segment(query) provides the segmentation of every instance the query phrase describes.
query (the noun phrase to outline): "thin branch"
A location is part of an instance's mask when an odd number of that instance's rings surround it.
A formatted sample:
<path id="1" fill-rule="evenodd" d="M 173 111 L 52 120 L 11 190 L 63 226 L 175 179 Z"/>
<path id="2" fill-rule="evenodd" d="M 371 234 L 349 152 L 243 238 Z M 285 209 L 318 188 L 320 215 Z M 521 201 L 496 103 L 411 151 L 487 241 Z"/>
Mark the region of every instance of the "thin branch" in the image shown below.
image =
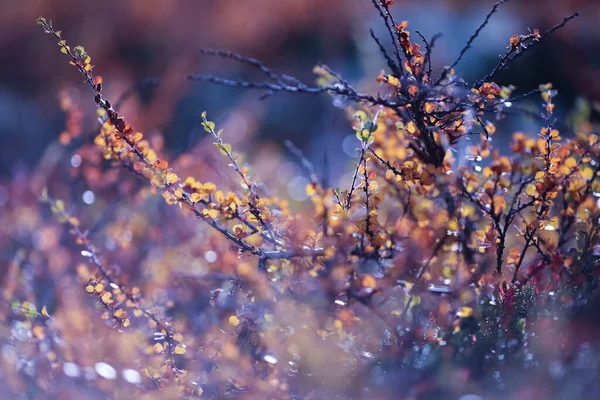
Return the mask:
<path id="1" fill-rule="evenodd" d="M 381 97 L 379 95 L 375 96 L 359 93 L 351 87 L 347 85 L 341 84 L 319 87 L 310 87 L 298 81 L 292 84 L 283 82 L 275 83 L 263 81 L 258 81 L 252 82 L 239 79 L 229 79 L 218 77 L 213 75 L 197 74 L 183 76 L 187 81 L 204 82 L 208 82 L 236 88 L 255 89 L 268 90 L 272 92 L 284 92 L 314 94 L 329 93 L 335 95 L 345 96 L 349 99 L 354 101 L 370 103 L 372 105 L 381 105 L 394 110 L 409 103 L 402 99 L 395 101 L 388 100 Z"/>
<path id="2" fill-rule="evenodd" d="M 320 184 L 319 178 L 315 171 L 314 165 L 309 161 L 298 147 L 294 145 L 293 141 L 286 140 L 284 144 L 287 149 L 299 159 L 302 165 L 308 173 L 312 184 Z"/>
<path id="3" fill-rule="evenodd" d="M 369 148 L 369 151 L 383 164 L 397 176 L 403 176 L 402 172 L 397 169 L 388 161 L 379 156 L 372 148 Z"/>
<path id="4" fill-rule="evenodd" d="M 399 76 L 401 74 L 400 70 L 398 66 L 391 58 L 388 54 L 387 51 L 383 45 L 379 40 L 372 29 L 370 29 L 370 35 L 377 45 L 380 51 L 380 52 L 384 57 L 388 66 L 394 75 Z"/>
<path id="5" fill-rule="evenodd" d="M 363 158 L 363 164 L 364 172 L 363 170 L 364 181 L 365 203 L 366 212 L 365 221 L 365 232 L 361 236 L 361 251 L 364 251 L 364 242 L 365 234 L 372 240 L 373 236 L 373 232 L 371 231 L 370 220 L 370 198 L 369 185 L 369 181 L 366 158 Z"/>
<path id="6" fill-rule="evenodd" d="M 383 20 L 386 27 L 391 40 L 394 46 L 394 53 L 396 57 L 396 63 L 394 63 L 400 67 L 398 67 L 399 73 L 399 77 L 403 76 L 402 64 L 402 60 L 400 54 L 400 48 L 398 42 L 396 38 L 395 25 L 388 10 L 385 12 L 377 2 L 377 0 L 371 0 L 373 5 L 378 11 L 380 16 Z"/>
<path id="7" fill-rule="evenodd" d="M 508 68 L 509 65 L 516 59 L 523 55 L 535 45 L 551 35 L 552 33 L 566 25 L 566 23 L 578 16 L 579 16 L 579 12 L 575 12 L 569 16 L 564 18 L 562 22 L 553 26 L 541 34 L 540 37 L 532 41 L 526 47 L 522 45 L 512 47 L 505 55 L 500 58 L 500 60 L 494 69 L 481 80 L 475 83 L 474 87 L 478 87 L 485 82 L 489 82 L 501 71 Z"/>
<path id="8" fill-rule="evenodd" d="M 369 129 L 369 134 L 366 140 L 361 141 L 361 147 L 359 159 L 354 172 L 352 181 L 351 186 L 346 199 L 346 209 L 349 210 L 351 206 L 352 200 L 352 196 L 355 189 L 356 181 L 357 180 L 360 166 L 364 159 L 365 153 L 368 146 L 368 142 L 370 141 L 372 133 L 374 132 L 379 115 L 382 110 L 382 107 L 379 107 L 372 120 L 371 125 Z"/>
<path id="9" fill-rule="evenodd" d="M 515 270 L 513 274 L 512 282 L 514 285 L 517 280 L 518 273 L 523 262 L 527 251 L 532 244 L 532 237 L 535 233 L 537 229 L 534 229 L 531 234 L 531 236 L 526 237 L 526 242 L 520 254 L 518 263 L 515 266 Z"/>
<path id="10" fill-rule="evenodd" d="M 231 59 L 241 63 L 249 65 L 257 68 L 275 82 L 279 82 L 280 76 L 274 73 L 271 69 L 267 67 L 260 61 L 254 58 L 243 56 L 237 53 L 231 51 L 220 49 L 201 49 L 200 53 L 205 55 L 222 57 Z"/>
<path id="11" fill-rule="evenodd" d="M 166 336 L 168 361 L 171 365 L 173 370 L 178 374 L 182 372 L 174 365 L 175 351 L 174 335 L 171 325 L 160 318 L 145 308 L 141 306 L 139 299 L 135 296 L 125 287 L 114 280 L 102 262 L 100 257 L 95 247 L 90 241 L 87 236 L 87 232 L 83 233 L 78 224 L 73 223 L 73 217 L 65 212 L 63 206 L 56 200 L 52 198 L 45 192 L 41 196 L 41 201 L 49 204 L 58 217 L 60 221 L 67 225 L 72 235 L 76 238 L 76 242 L 84 249 L 84 251 L 111 288 L 116 289 L 125 295 L 128 301 L 132 302 L 141 313 L 156 324 L 156 331 L 159 332 L 163 331 L 167 333 Z"/>
<path id="12" fill-rule="evenodd" d="M 106 112 L 106 118 L 117 131 L 127 146 L 128 150 L 154 175 L 161 175 L 157 177 L 159 182 L 168 182 L 162 175 L 166 175 L 164 171 L 157 171 L 154 163 L 147 158 L 132 137 L 133 128 L 128 125 L 123 117 L 119 115 L 109 100 L 104 98 L 102 92 L 102 83 L 95 83 L 95 77 L 89 64 L 86 64 L 79 53 L 75 54 L 62 38 L 59 31 L 55 31 L 53 27 L 43 19 L 39 18 L 38 23 L 42 25 L 46 33 L 50 34 L 57 40 L 62 52 L 70 58 L 71 62 L 85 78 L 85 82 L 89 85 L 94 94 L 94 104 Z M 179 202 L 185 204 L 195 215 L 235 244 L 243 252 L 247 252 L 264 258 L 263 250 L 247 243 L 230 232 L 225 228 L 219 225 L 216 220 L 205 214 L 197 207 L 197 202 L 192 201 L 189 194 L 182 192 Z M 173 195 L 176 186 L 172 183 L 166 183 L 158 189 Z M 281 250 L 281 254 L 302 254 L 300 253 L 291 253 Z M 75 50 L 83 51 L 83 47 Z M 269 258 L 276 257 L 272 253 Z M 292 255 L 296 257 L 300 255 Z"/>
<path id="13" fill-rule="evenodd" d="M 508 1 L 509 0 L 501 0 L 496 2 L 488 14 L 487 14 L 485 19 L 471 36 L 468 40 L 465 46 L 464 46 L 456 60 L 448 67 L 444 69 L 440 77 L 437 81 L 436 84 L 440 82 L 445 79 L 450 70 L 456 67 L 466 53 L 471 47 L 472 44 L 486 25 L 487 25 L 492 15 L 497 12 L 500 5 Z"/>
<path id="14" fill-rule="evenodd" d="M 436 40 L 440 38 L 443 35 L 440 33 L 438 33 L 433 36 L 430 42 L 427 42 L 427 41 L 420 31 L 416 30 L 415 32 L 419 35 L 422 41 L 424 42 L 426 50 L 425 58 L 425 62 L 428 66 L 427 71 L 426 73 L 429 78 L 431 77 L 432 69 L 432 64 L 431 60 L 432 50 L 434 47 Z"/>

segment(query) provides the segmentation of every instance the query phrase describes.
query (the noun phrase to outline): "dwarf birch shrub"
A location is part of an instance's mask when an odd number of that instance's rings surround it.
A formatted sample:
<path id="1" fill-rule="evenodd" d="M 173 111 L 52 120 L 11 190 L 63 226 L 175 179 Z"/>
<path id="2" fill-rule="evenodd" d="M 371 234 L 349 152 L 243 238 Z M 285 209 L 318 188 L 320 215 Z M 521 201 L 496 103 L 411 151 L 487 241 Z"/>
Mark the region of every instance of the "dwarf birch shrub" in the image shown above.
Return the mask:
<path id="1" fill-rule="evenodd" d="M 429 40 L 392 15 L 393 1 L 372 1 L 390 37 L 386 41 L 369 32 L 386 61 L 376 93 L 363 93 L 325 64 L 315 66 L 316 84 L 307 84 L 271 69 L 258 60 L 224 50 L 202 50 L 205 55 L 241 63 L 264 74 L 264 82 L 201 74 L 188 75 L 184 79 L 262 91 L 263 98 L 280 92 L 329 95 L 346 109 L 349 129 L 355 130 L 357 151 L 348 188 L 332 188 L 296 146 L 286 145 L 309 179 L 306 205 L 292 203 L 266 179 L 260 179 L 246 158 L 230 144 L 235 132 L 224 131 L 203 111 L 200 123 L 213 142 L 222 170 L 234 177 L 235 188 L 208 179 L 193 152 L 169 161 L 160 138 L 137 130 L 105 94 L 101 59 L 96 65 L 84 46 L 72 46 L 48 19 L 37 20 L 91 91 L 90 102 L 82 105 L 66 92 L 59 97 L 67 118 L 66 130 L 57 136 L 61 155 L 51 170 L 44 159 L 28 179 L 15 182 L 10 189 L 27 200 L 11 203 L 1 219 L 16 240 L 2 246 L 14 256 L 3 274 L 3 336 L 2 379 L 10 390 L 30 398 L 175 398 L 312 399 L 330 398 L 427 399 L 458 398 L 468 394 L 490 398 L 523 395 L 555 398 L 599 389 L 593 378 L 598 358 L 591 313 L 598 300 L 600 144 L 591 121 L 568 128 L 554 115 L 556 91 L 549 82 L 528 93 L 493 82 L 515 60 L 576 17 L 576 13 L 552 27 L 507 36 L 507 47 L 492 71 L 473 84 L 461 79 L 458 65 L 503 0 L 496 3 L 451 65 L 434 72 L 431 60 L 439 35 Z M 515 111 L 536 119 L 539 131 L 513 133 L 507 155 L 497 149 L 497 120 L 514 117 Z M 44 268 L 48 296 L 37 295 L 46 286 L 31 281 L 31 268 Z M 84 187 L 83 201 L 104 206 L 85 216 L 75 194 Z M 84 117 L 94 105 L 99 125 L 88 135 Z M 535 113 L 519 107 L 525 99 L 536 99 Z M 557 389 L 550 393 L 546 381 L 553 381 Z"/>

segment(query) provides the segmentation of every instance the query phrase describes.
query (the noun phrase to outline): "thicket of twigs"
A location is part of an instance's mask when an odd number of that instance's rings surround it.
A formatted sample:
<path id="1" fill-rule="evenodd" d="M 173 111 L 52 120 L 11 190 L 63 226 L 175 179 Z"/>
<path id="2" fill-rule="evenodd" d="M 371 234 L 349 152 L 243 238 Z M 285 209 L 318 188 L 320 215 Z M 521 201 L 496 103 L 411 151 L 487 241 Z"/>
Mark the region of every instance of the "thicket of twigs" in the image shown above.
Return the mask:
<path id="1" fill-rule="evenodd" d="M 476 82 L 465 82 L 459 75 L 461 60 L 503 1 L 496 3 L 451 65 L 433 72 L 431 60 L 438 37 L 426 38 L 392 15 L 393 0 L 372 1 L 390 36 L 384 39 L 369 32 L 386 61 L 378 93 L 363 93 L 326 65 L 316 65 L 314 86 L 273 70 L 257 60 L 222 50 L 203 50 L 204 54 L 242 63 L 264 75 L 264 80 L 253 81 L 199 74 L 184 79 L 262 91 L 263 97 L 283 92 L 330 95 L 336 105 L 344 107 L 356 136 L 356 158 L 349 187 L 333 188 L 294 144 L 288 143 L 289 156 L 303 168 L 309 180 L 304 205 L 281 196 L 279 184 L 255 173 L 250 163 L 229 144 L 235 132 L 222 131 L 204 111 L 201 124 L 222 156 L 216 169 L 194 149 L 168 162 L 160 135 L 139 133 L 118 110 L 126 97 L 113 101 L 104 96 L 101 59 L 96 66 L 83 46 L 71 46 L 45 17 L 37 20 L 92 91 L 89 104 L 80 104 L 66 92 L 60 102 L 67 117 L 66 128 L 35 171 L 10 183 L 11 198 L 0 218 L 10 233 L 0 243 L 13 260 L 2 272 L 2 349 L 0 378 L 8 393 L 20 393 L 23 398 L 112 398 L 383 399 L 516 398 L 561 398 L 598 395 L 598 325 L 593 314 L 598 302 L 600 142 L 584 112 L 572 125 L 555 118 L 553 84 L 541 82 L 539 89 L 527 93 L 493 82 L 503 70 L 577 16 L 576 12 L 553 26 L 510 36 L 495 68 Z M 539 131 L 513 133 L 508 154 L 498 152 L 495 121 L 517 115 L 536 119 Z M 84 122 L 94 104 L 99 126 L 90 133 Z M 521 102 L 534 98 L 539 109 L 526 109 Z M 93 205 L 84 215 L 81 201 Z"/>

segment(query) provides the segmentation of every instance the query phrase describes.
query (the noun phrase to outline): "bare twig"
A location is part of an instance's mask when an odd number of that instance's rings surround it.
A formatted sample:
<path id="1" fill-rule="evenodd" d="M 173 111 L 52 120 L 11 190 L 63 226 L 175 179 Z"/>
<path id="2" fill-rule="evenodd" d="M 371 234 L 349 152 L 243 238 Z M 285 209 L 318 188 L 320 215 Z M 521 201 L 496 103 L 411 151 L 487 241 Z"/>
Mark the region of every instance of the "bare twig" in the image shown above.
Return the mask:
<path id="1" fill-rule="evenodd" d="M 569 16 L 565 17 L 562 22 L 553 26 L 541 34 L 540 37 L 533 40 L 525 47 L 521 45 L 513 47 L 504 55 L 500 57 L 500 60 L 494 69 L 482 79 L 475 83 L 474 87 L 478 87 L 485 82 L 489 82 L 501 71 L 508 68 L 508 67 L 513 61 L 522 56 L 535 45 L 551 35 L 552 33 L 566 25 L 566 23 L 580 15 L 577 11 Z"/>
<path id="2" fill-rule="evenodd" d="M 451 65 L 443 70 L 441 75 L 437 81 L 436 84 L 440 82 L 445 79 L 447 75 L 452 69 L 456 67 L 466 53 L 470 48 L 473 42 L 488 23 L 492 15 L 497 12 L 500 5 L 508 1 L 509 0 L 501 0 L 496 2 L 488 14 L 487 14 L 485 19 L 479 26 L 476 30 L 470 37 L 457 58 Z"/>

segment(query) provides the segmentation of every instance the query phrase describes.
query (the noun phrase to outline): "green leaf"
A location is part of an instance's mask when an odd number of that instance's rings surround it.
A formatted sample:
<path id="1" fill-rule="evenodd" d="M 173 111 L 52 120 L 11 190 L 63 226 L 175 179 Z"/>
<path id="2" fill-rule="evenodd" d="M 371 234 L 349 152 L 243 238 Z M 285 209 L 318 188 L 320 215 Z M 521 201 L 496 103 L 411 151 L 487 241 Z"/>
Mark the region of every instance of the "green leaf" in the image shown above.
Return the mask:
<path id="1" fill-rule="evenodd" d="M 373 140 L 372 133 L 369 129 L 360 129 L 362 130 L 357 130 L 356 133 L 357 138 L 362 142 L 367 142 Z"/>
<path id="2" fill-rule="evenodd" d="M 85 50 L 83 46 L 77 46 L 72 50 L 74 50 L 76 54 L 80 57 L 83 57 L 84 53 L 85 55 Z"/>
<path id="3" fill-rule="evenodd" d="M 230 144 L 225 144 L 227 143 L 222 144 L 218 143 L 214 143 L 217 148 L 219 148 L 220 152 L 225 155 L 231 154 L 231 152 L 232 148 Z"/>
<path id="4" fill-rule="evenodd" d="M 363 121 L 367 120 L 367 116 L 365 112 L 360 110 L 354 114 L 354 117 L 361 121 Z"/>
<path id="5" fill-rule="evenodd" d="M 214 131 L 215 126 L 214 122 L 210 121 L 206 121 L 201 123 L 204 128 L 206 132 L 211 133 Z"/>

